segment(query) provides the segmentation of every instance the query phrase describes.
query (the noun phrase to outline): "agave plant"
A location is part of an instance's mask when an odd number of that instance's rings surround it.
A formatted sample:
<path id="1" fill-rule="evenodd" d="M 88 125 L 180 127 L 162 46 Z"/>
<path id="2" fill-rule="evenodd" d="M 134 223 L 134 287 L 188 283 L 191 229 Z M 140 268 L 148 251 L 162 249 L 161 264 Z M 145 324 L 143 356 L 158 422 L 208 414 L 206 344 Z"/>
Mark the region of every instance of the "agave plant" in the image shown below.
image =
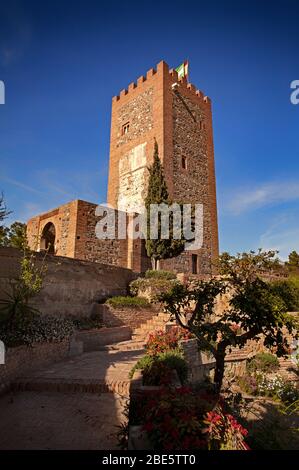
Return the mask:
<path id="1" fill-rule="evenodd" d="M 30 322 L 34 316 L 38 313 L 38 310 L 31 306 L 28 302 L 28 293 L 25 287 L 17 283 L 12 284 L 11 292 L 6 292 L 6 296 L 4 299 L 0 299 L 0 323 L 3 324 L 3 323 L 9 328 L 18 323 L 23 322 Z"/>

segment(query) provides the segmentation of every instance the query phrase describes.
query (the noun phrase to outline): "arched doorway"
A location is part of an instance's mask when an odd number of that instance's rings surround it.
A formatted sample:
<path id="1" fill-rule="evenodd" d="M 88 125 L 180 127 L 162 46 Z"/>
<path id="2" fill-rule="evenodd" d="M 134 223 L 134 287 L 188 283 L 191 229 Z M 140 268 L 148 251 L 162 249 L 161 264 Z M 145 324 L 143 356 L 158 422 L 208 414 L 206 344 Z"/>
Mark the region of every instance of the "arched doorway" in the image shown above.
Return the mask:
<path id="1" fill-rule="evenodd" d="M 42 250 L 47 250 L 49 254 L 55 254 L 55 240 L 56 232 L 54 224 L 52 222 L 48 222 L 43 229 L 41 237 L 40 248 Z"/>

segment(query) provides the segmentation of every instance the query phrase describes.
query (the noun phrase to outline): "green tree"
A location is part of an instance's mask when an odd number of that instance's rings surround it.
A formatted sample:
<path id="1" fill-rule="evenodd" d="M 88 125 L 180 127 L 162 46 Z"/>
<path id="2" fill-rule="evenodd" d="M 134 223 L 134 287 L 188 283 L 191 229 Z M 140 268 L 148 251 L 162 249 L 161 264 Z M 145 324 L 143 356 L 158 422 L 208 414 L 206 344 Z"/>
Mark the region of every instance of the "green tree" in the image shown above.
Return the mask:
<path id="1" fill-rule="evenodd" d="M 145 204 L 147 217 L 147 227 L 146 248 L 148 256 L 152 259 L 153 270 L 159 268 L 159 260 L 178 256 L 184 249 L 184 242 L 183 238 L 179 239 L 174 239 L 173 236 L 174 229 L 173 224 L 174 220 L 172 214 L 170 214 L 169 221 L 169 237 L 165 239 L 161 237 L 161 215 L 159 212 L 158 216 L 157 239 L 151 239 L 150 234 L 150 212 L 153 204 L 164 204 L 169 207 L 171 203 L 168 192 L 167 186 L 164 175 L 163 167 L 160 160 L 157 142 L 155 140 L 154 153 L 154 160 L 152 165 L 149 169 L 149 179 L 147 196 L 145 200 Z"/>
<path id="2" fill-rule="evenodd" d="M 9 246 L 21 249 L 23 249 L 28 246 L 27 245 L 27 241 L 26 232 L 27 227 L 26 224 L 19 222 L 16 221 L 10 226 L 8 238 L 9 238 Z"/>
<path id="3" fill-rule="evenodd" d="M 223 380 L 226 354 L 230 347 L 244 347 L 248 340 L 258 340 L 262 335 L 265 347 L 273 349 L 278 356 L 286 355 L 289 345 L 283 331 L 283 326 L 297 338 L 296 324 L 293 318 L 288 315 L 284 299 L 272 291 L 272 286 L 261 279 L 259 272 L 267 268 L 272 262 L 275 252 L 262 252 L 260 249 L 257 253 L 253 252 L 240 254 L 232 256 L 227 253 L 220 256 L 218 265 L 221 276 L 207 281 L 201 281 L 191 286 L 176 285 L 171 291 L 161 295 L 160 299 L 164 302 L 166 309 L 178 322 L 182 327 L 188 330 L 196 336 L 200 349 L 210 351 L 215 358 L 216 363 L 214 379 L 218 392 L 220 392 Z M 217 297 L 224 294 L 228 295 L 228 306 L 221 316 L 215 316 L 214 307 Z"/>
<path id="4" fill-rule="evenodd" d="M 294 249 L 289 255 L 289 259 L 287 265 L 291 268 L 299 268 L 299 255 Z"/>
<path id="5" fill-rule="evenodd" d="M 1 193 L 0 198 L 0 227 L 2 227 L 2 223 L 4 219 L 8 217 L 11 213 L 12 212 L 7 209 L 4 199 L 4 197 L 3 193 Z"/>
<path id="6" fill-rule="evenodd" d="M 12 223 L 10 227 L 0 226 L 0 246 L 5 246 L 23 249 L 27 247 L 26 224 L 17 221 Z"/>
<path id="7" fill-rule="evenodd" d="M 9 228 L 4 226 L 0 226 L 0 247 L 7 246 L 9 246 Z"/>
<path id="8" fill-rule="evenodd" d="M 272 288 L 272 292 L 278 295 L 283 298 L 287 308 L 288 312 L 294 312 L 299 310 L 299 289 L 298 282 L 293 278 L 288 278 L 287 280 L 283 280 L 277 281 L 271 283 Z"/>

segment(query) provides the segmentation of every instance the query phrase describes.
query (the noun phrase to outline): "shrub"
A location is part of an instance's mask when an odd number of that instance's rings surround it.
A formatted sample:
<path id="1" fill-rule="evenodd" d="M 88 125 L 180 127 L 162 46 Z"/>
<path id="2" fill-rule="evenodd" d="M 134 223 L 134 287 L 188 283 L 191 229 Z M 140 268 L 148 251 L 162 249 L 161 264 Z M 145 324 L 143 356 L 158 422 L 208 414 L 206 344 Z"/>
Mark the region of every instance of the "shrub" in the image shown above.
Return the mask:
<path id="1" fill-rule="evenodd" d="M 258 385 L 256 377 L 251 375 L 245 375 L 247 376 L 242 376 L 237 378 L 237 382 L 241 389 L 242 390 L 246 393 L 252 395 L 256 395 L 258 391 Z"/>
<path id="2" fill-rule="evenodd" d="M 147 270 L 145 274 L 145 278 L 148 279 L 158 279 L 171 280 L 176 279 L 176 274 L 172 272 L 165 270 Z"/>
<path id="3" fill-rule="evenodd" d="M 232 415 L 224 411 L 221 405 L 216 403 L 216 396 L 212 394 L 205 396 L 188 387 L 181 387 L 174 389 L 162 389 L 154 392 L 141 393 L 132 399 L 130 407 L 129 419 L 131 424 L 142 424 L 155 450 L 169 451 L 178 450 L 206 450 L 210 448 L 217 449 L 247 449 L 244 439 L 247 432 L 236 420 Z"/>
<path id="4" fill-rule="evenodd" d="M 222 407 L 219 405 L 212 411 L 208 412 L 204 421 L 208 426 L 207 430 L 209 438 L 209 450 L 249 450 L 249 448 L 243 439 L 248 435 L 248 432 L 242 425 L 238 423 L 235 417 L 228 413 L 225 413 Z"/>
<path id="5" fill-rule="evenodd" d="M 272 292 L 282 298 L 285 304 L 288 311 L 299 311 L 299 289 L 298 282 L 296 278 L 289 278 L 291 279 L 280 281 L 271 282 Z"/>
<path id="6" fill-rule="evenodd" d="M 182 352 L 180 349 L 175 349 L 171 351 L 166 351 L 156 356 L 159 364 L 164 364 L 171 369 L 175 369 L 181 382 L 183 385 L 186 381 L 188 376 L 188 367 L 186 361 Z"/>
<path id="7" fill-rule="evenodd" d="M 179 450 L 186 450 L 207 449 L 207 435 L 204 431 L 203 416 L 213 405 L 212 403 L 201 399 L 188 387 L 182 387 L 174 389 L 162 389 L 147 395 L 143 394 L 131 403 L 131 408 L 136 407 L 139 417 L 138 421 L 142 424 L 152 444 L 153 449 L 166 451 Z"/>
<path id="8" fill-rule="evenodd" d="M 101 316 L 97 315 L 98 314 L 93 314 L 92 316 L 86 317 L 73 318 L 72 320 L 74 324 L 75 327 L 80 330 L 92 329 L 96 328 L 100 328 L 104 325 L 103 324 Z"/>
<path id="9" fill-rule="evenodd" d="M 150 304 L 148 300 L 142 297 L 119 296 L 118 296 L 114 296 L 116 297 L 109 298 L 106 302 L 106 304 L 108 304 L 115 308 L 122 307 L 133 307 L 146 308 L 150 306 Z"/>
<path id="10" fill-rule="evenodd" d="M 132 378 L 136 370 L 142 370 L 143 380 L 143 385 L 167 385 L 171 383 L 173 376 L 173 371 L 175 369 L 182 384 L 187 380 L 188 370 L 187 364 L 181 351 L 177 349 L 174 350 L 161 353 L 154 356 L 148 355 L 143 356 L 135 365 L 130 372 L 129 376 Z"/>
<path id="11" fill-rule="evenodd" d="M 152 277 L 154 278 L 139 278 L 131 282 L 129 287 L 131 295 L 135 296 L 142 295 L 147 298 L 150 298 L 150 300 L 154 301 L 158 300 L 158 297 L 164 292 L 168 292 L 176 285 L 180 283 L 175 279 L 170 279 L 158 278 Z"/>
<path id="12" fill-rule="evenodd" d="M 149 338 L 146 345 L 146 349 L 148 354 L 152 355 L 163 352 L 178 348 L 178 344 L 180 340 L 184 339 L 188 339 L 193 336 L 187 331 L 179 327 L 173 327 L 169 332 L 165 332 L 161 330 L 150 334 Z"/>
<path id="13" fill-rule="evenodd" d="M 51 316 L 35 316 L 30 323 L 26 322 L 20 323 L 12 329 L 2 325 L 0 327 L 0 337 L 6 346 L 7 347 L 13 347 L 21 345 L 31 345 L 35 342 L 49 342 L 56 341 L 58 342 L 70 337 L 74 330 L 74 325 L 72 320 Z"/>
<path id="14" fill-rule="evenodd" d="M 291 383 L 286 381 L 280 376 L 272 377 L 268 377 L 261 373 L 258 377 L 258 394 L 270 397 L 277 398 L 283 402 L 290 404 L 296 402 L 299 398 L 299 390 Z"/>
<path id="15" fill-rule="evenodd" d="M 247 368 L 249 372 L 254 372 L 258 371 L 267 373 L 268 372 L 272 372 L 276 371 L 279 367 L 279 363 L 278 358 L 274 355 L 270 353 L 264 352 L 260 352 L 262 353 L 259 353 L 247 363 Z"/>
<path id="16" fill-rule="evenodd" d="M 143 370 L 148 367 L 150 367 L 153 362 L 153 357 L 148 355 L 145 355 L 138 360 L 138 361 L 133 367 L 129 373 L 129 377 L 131 380 L 136 370 Z"/>

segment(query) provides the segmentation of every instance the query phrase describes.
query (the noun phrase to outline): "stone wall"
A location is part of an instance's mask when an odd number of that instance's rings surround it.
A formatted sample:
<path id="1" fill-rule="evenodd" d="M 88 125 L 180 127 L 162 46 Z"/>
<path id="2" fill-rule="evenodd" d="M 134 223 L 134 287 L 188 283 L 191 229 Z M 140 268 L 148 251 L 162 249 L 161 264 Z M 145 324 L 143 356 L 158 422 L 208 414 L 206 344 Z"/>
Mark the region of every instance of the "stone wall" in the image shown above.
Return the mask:
<path id="1" fill-rule="evenodd" d="M 78 201 L 77 224 L 76 233 L 75 254 L 75 258 L 81 259 L 124 267 L 127 267 L 127 239 L 120 239 L 116 238 L 115 240 L 109 239 L 102 240 L 96 237 L 96 225 L 101 219 L 95 212 L 98 205 L 83 201 Z M 117 228 L 117 214 L 116 212 L 115 222 Z"/>
<path id="2" fill-rule="evenodd" d="M 77 331 L 76 335 L 76 340 L 83 343 L 83 352 L 100 350 L 104 349 L 104 346 L 111 344 L 129 340 L 131 339 L 132 329 L 128 326 L 122 326 L 118 327 L 105 328 L 97 329 Z"/>
<path id="3" fill-rule="evenodd" d="M 33 347 L 23 346 L 7 349 L 5 356 L 5 364 L 0 365 L 0 393 L 4 392 L 9 389 L 11 382 L 21 375 L 23 375 L 32 371 L 43 367 L 63 359 L 69 355 L 69 340 L 65 340 L 61 342 L 43 343 L 36 343 L 31 346 Z"/>
<path id="4" fill-rule="evenodd" d="M 158 313 L 158 309 L 153 306 L 146 308 L 131 307 L 121 308 L 116 308 L 109 305 L 99 305 L 97 310 L 101 312 L 104 325 L 108 327 L 114 327 L 118 326 L 127 325 L 133 329 L 137 328 L 148 320 L 151 320 Z"/>
<path id="5" fill-rule="evenodd" d="M 46 260 L 47 266 L 47 272 L 42 290 L 32 303 L 36 307 L 44 314 L 48 314 L 68 316 L 72 315 L 77 316 L 87 316 L 90 314 L 94 304 L 102 301 L 108 297 L 115 295 L 125 295 L 127 291 L 127 286 L 135 277 L 134 273 L 130 270 L 123 268 L 74 259 L 48 255 Z M 11 248 L 0 248 L 0 298 L 5 297 L 5 292 L 10 289 L 10 283 L 12 279 L 17 277 L 19 272 L 19 266 L 21 255 L 18 250 Z M 39 264 L 43 257 L 42 253 L 36 253 L 37 261 Z"/>
<path id="6" fill-rule="evenodd" d="M 77 220 L 78 202 L 80 202 L 76 200 L 32 218 L 27 223 L 27 237 L 30 248 L 34 250 L 39 250 L 41 245 L 41 239 L 44 228 L 48 223 L 52 223 L 55 228 L 55 241 L 54 248 L 55 254 L 60 256 L 73 257 L 75 256 L 75 248 L 76 232 Z"/>
<path id="7" fill-rule="evenodd" d="M 206 122 L 208 118 L 206 108 L 195 102 L 186 96 L 178 89 L 173 95 L 173 200 L 203 205 L 203 247 L 199 250 L 186 252 L 174 259 L 161 262 L 164 268 L 173 269 L 179 272 L 191 272 L 192 268 L 191 259 L 192 254 L 198 255 L 197 266 L 198 272 L 205 274 L 211 273 L 211 257 L 212 253 L 211 246 L 211 229 L 215 230 L 211 223 L 210 210 L 210 197 L 208 160 L 207 145 L 207 135 Z M 186 168 L 182 168 L 182 159 L 184 158 Z"/>

